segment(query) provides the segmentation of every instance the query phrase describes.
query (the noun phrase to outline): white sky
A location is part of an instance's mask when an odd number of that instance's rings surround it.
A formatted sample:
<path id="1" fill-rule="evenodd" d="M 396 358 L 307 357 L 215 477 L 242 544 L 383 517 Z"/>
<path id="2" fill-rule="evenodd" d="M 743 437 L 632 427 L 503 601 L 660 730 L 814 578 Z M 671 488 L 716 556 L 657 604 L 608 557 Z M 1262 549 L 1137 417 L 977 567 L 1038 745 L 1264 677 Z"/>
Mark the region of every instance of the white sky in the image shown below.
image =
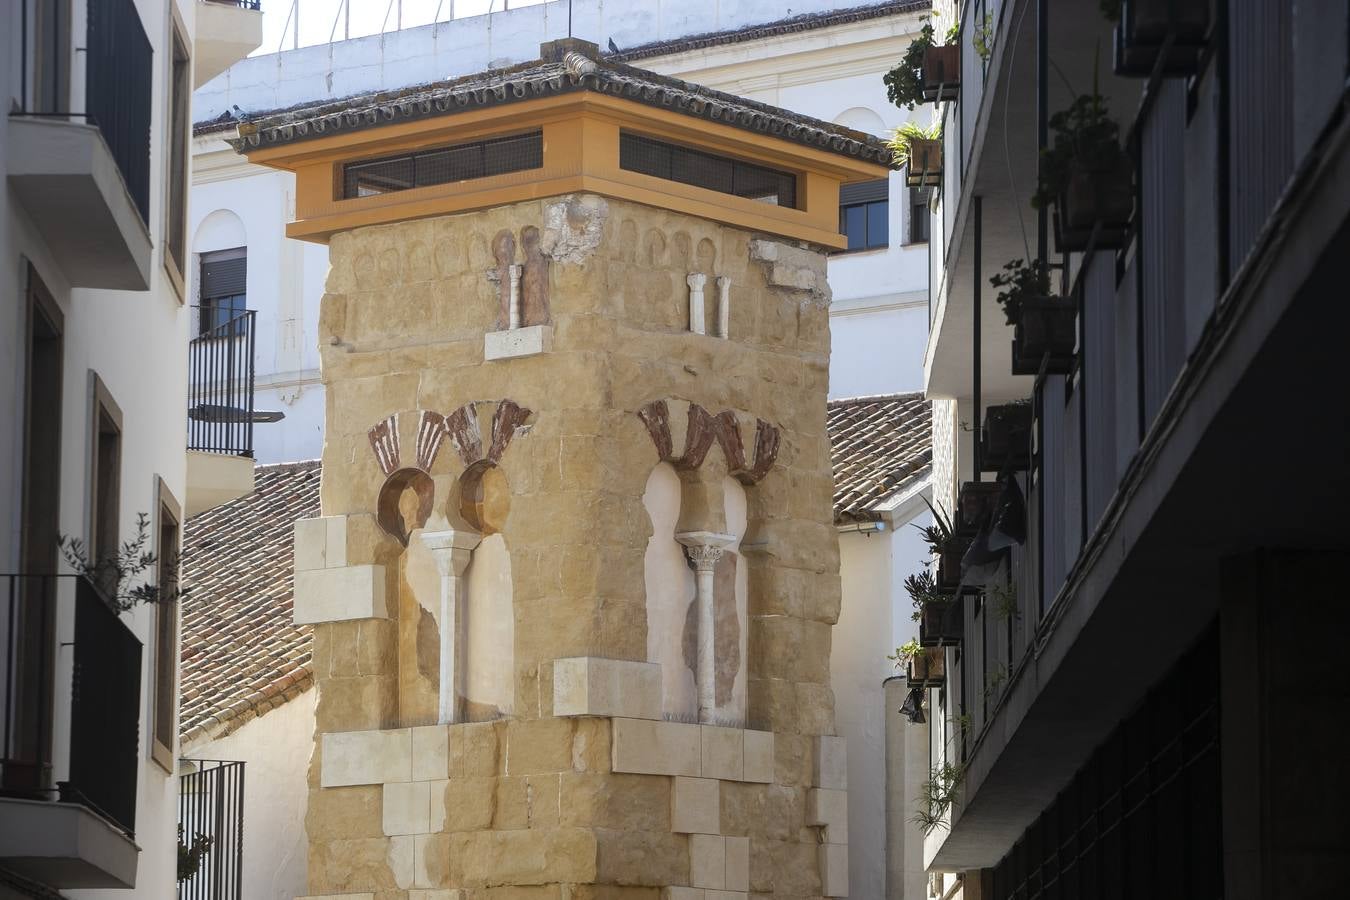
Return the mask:
<path id="1" fill-rule="evenodd" d="M 349 28 L 349 37 L 356 37 L 397 30 L 400 22 L 403 28 L 427 25 L 435 21 L 448 21 L 451 17 L 460 18 L 501 11 L 507 6 L 514 8 L 537 5 L 547 0 L 262 0 L 264 27 L 264 42 L 252 55 L 268 54 L 295 46 L 296 19 L 298 11 L 299 46 L 306 46 L 344 39 L 344 28 Z"/>

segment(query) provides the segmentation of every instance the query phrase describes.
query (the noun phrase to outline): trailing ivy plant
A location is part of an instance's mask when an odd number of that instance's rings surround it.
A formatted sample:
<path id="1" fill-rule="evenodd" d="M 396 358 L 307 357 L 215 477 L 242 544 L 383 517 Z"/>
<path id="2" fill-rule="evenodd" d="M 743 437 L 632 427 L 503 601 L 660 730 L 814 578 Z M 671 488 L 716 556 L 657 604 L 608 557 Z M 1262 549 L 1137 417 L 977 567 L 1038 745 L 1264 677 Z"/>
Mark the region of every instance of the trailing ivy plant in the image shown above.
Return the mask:
<path id="1" fill-rule="evenodd" d="M 972 44 L 973 48 L 982 61 L 988 61 L 992 53 L 994 36 L 992 13 L 985 13 L 982 20 L 976 27 L 972 36 Z"/>
<path id="2" fill-rule="evenodd" d="M 947 762 L 930 770 L 930 779 L 921 785 L 918 807 L 912 821 L 927 835 L 939 827 L 945 827 L 947 817 L 953 805 L 959 798 L 959 793 L 965 777 L 965 769 L 963 765 Z"/>
<path id="3" fill-rule="evenodd" d="M 931 21 L 925 21 L 917 37 L 910 43 L 900 63 L 883 76 L 888 98 L 894 105 L 911 110 L 925 101 L 922 95 L 923 85 L 922 65 L 925 51 L 931 47 L 937 46 L 935 39 L 936 32 Z M 959 20 L 944 33 L 945 45 L 955 42 L 959 36 Z"/>
<path id="4" fill-rule="evenodd" d="M 213 842 L 212 838 L 201 832 L 196 832 L 190 842 L 186 841 L 182 824 L 177 825 L 177 882 L 181 884 L 195 876 L 199 870 L 204 857 L 210 850 Z"/>
<path id="5" fill-rule="evenodd" d="M 1047 267 L 1039 260 L 1026 261 L 1019 258 L 1010 261 L 1003 266 L 1003 271 L 990 278 L 991 286 L 1002 289 L 995 299 L 1002 309 L 1009 325 L 1015 325 L 1019 319 L 1023 300 L 1030 297 L 1050 296 L 1050 280 Z"/>
<path id="6" fill-rule="evenodd" d="M 947 595 L 939 590 L 935 579 L 930 569 L 925 568 L 920 573 L 907 575 L 903 583 L 905 589 L 911 598 L 914 609 L 912 619 L 917 622 L 921 619 L 923 609 L 931 604 L 948 602 Z"/>
<path id="7" fill-rule="evenodd" d="M 895 166 L 900 167 L 908 165 L 911 159 L 912 141 L 917 140 L 939 140 L 942 135 L 942 123 L 939 121 L 926 128 L 912 122 L 906 122 L 895 129 L 886 143 L 888 147 L 892 152 Z"/>
<path id="8" fill-rule="evenodd" d="M 59 533 L 56 544 L 69 566 L 99 588 L 116 612 L 122 613 L 144 603 L 169 603 L 187 598 L 187 591 L 178 588 L 178 558 L 176 550 L 169 550 L 164 562 L 168 576 L 161 585 L 150 579 L 134 585 L 133 580 L 147 571 L 154 572 L 161 559 L 147 548 L 149 541 L 149 515 L 141 512 L 137 518 L 137 532 L 134 538 L 125 542 L 116 550 L 95 558 L 90 556 L 84 541 Z"/>
<path id="9" fill-rule="evenodd" d="M 897 669 L 903 669 L 923 650 L 916 639 L 911 639 L 904 644 L 897 648 L 894 654 L 887 657 L 888 659 L 893 661 Z"/>

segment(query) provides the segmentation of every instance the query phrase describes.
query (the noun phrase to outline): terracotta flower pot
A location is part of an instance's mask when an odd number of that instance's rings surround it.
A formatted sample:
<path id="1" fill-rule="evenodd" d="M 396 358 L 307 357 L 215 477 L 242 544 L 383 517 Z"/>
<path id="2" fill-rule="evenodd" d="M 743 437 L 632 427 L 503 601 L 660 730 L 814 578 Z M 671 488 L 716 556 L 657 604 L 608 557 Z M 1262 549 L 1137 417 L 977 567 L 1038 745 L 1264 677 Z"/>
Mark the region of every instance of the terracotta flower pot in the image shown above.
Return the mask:
<path id="1" fill-rule="evenodd" d="M 1059 200 L 1056 221 L 1056 240 L 1060 251 L 1075 252 L 1086 250 L 1095 228 L 1097 233 L 1095 246 L 1100 249 L 1112 249 L 1124 246 L 1134 205 L 1133 166 L 1128 156 L 1122 153 L 1106 165 L 1092 168 L 1075 167 Z"/>
<path id="2" fill-rule="evenodd" d="M 935 647 L 923 649 L 909 660 L 907 671 L 907 677 L 911 687 L 940 687 L 945 681 L 945 654 L 941 648 Z"/>
<path id="3" fill-rule="evenodd" d="M 906 185 L 913 187 L 940 186 L 942 179 L 943 157 L 943 146 L 941 138 L 931 139 L 914 138 L 910 140 L 910 156 L 906 174 Z"/>
<path id="4" fill-rule="evenodd" d="M 1072 370 L 1076 340 L 1076 306 L 1070 299 L 1058 297 L 1030 297 L 1022 300 L 1014 330 L 1012 354 L 1012 375 L 1036 375 L 1039 371 L 1044 358 L 1048 374 L 1064 374 Z"/>
<path id="5" fill-rule="evenodd" d="M 919 642 L 922 647 L 956 646 L 961 643 L 963 627 L 961 602 L 958 597 L 945 602 L 925 604 L 921 614 L 919 625 Z"/>
<path id="6" fill-rule="evenodd" d="M 928 47 L 924 52 L 921 70 L 922 78 L 922 98 L 928 102 L 937 102 L 954 100 L 959 96 L 960 78 L 960 49 L 958 45 L 952 45 Z"/>

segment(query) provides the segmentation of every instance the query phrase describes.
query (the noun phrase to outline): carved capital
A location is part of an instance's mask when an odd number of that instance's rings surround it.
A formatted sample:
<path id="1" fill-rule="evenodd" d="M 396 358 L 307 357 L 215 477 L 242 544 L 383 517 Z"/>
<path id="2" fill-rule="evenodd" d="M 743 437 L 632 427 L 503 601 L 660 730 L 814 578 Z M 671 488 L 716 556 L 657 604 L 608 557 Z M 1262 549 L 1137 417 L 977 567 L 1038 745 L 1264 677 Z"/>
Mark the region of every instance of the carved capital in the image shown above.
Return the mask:
<path id="1" fill-rule="evenodd" d="M 675 535 L 676 540 L 685 547 L 686 556 L 698 572 L 711 572 L 724 553 L 727 547 L 735 541 L 734 535 L 703 531 L 679 533 Z"/>

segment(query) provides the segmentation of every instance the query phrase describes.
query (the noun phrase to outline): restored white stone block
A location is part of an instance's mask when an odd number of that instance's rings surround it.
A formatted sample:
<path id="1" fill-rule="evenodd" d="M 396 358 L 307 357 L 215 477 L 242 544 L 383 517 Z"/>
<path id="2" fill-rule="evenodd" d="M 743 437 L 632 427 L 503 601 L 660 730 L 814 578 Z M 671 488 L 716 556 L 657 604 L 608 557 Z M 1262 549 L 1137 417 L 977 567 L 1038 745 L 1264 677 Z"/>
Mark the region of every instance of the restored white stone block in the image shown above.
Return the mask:
<path id="1" fill-rule="evenodd" d="M 331 516 L 297 520 L 294 526 L 294 542 L 293 567 L 296 572 L 346 566 L 346 516 Z"/>
<path id="2" fill-rule="evenodd" d="M 411 729 L 331 733 L 322 735 L 322 755 L 321 786 L 328 787 L 406 782 L 411 780 Z"/>
<path id="3" fill-rule="evenodd" d="M 405 835 L 390 838 L 387 856 L 387 860 L 392 875 L 397 886 L 401 889 L 405 890 L 413 886 L 415 858 L 415 840 L 413 836 Z"/>
<path id="4" fill-rule="evenodd" d="M 739 781 L 743 780 L 744 766 L 744 739 L 745 731 L 741 729 L 706 725 L 701 727 L 701 777 Z"/>
<path id="5" fill-rule="evenodd" d="M 822 895 L 828 897 L 848 897 L 848 859 L 847 844 L 823 844 L 818 847 L 818 855 L 821 877 Z"/>
<path id="6" fill-rule="evenodd" d="M 675 777 L 672 791 L 672 831 L 676 833 L 703 834 L 716 835 L 720 833 L 720 785 L 717 779 L 685 777 Z"/>
<path id="7" fill-rule="evenodd" d="M 296 571 L 294 575 L 294 599 L 293 619 L 296 625 L 351 620 L 389 617 L 385 588 L 385 570 L 383 565 L 366 565 Z"/>
<path id="8" fill-rule="evenodd" d="M 375 900 L 375 893 L 367 892 L 361 892 L 357 893 L 332 894 L 324 895 L 311 895 L 303 897 L 297 897 L 296 900 Z"/>
<path id="9" fill-rule="evenodd" d="M 382 796 L 382 819 L 383 833 L 387 836 L 421 834 L 430 832 L 430 801 L 429 782 L 396 782 L 384 785 Z"/>
<path id="10" fill-rule="evenodd" d="M 325 566 L 329 568 L 344 567 L 348 565 L 347 558 L 347 516 L 329 516 L 322 519 L 327 525 L 327 532 L 325 554 Z"/>
<path id="11" fill-rule="evenodd" d="M 704 889 L 684 886 L 668 886 L 663 889 L 662 895 L 662 900 L 706 900 L 706 893 Z"/>
<path id="12" fill-rule="evenodd" d="M 847 791 L 814 788 L 808 791 L 807 799 L 806 820 L 808 825 L 824 826 L 824 843 L 848 844 L 848 834 Z"/>
<path id="13" fill-rule="evenodd" d="M 409 900 L 466 900 L 467 895 L 462 889 L 412 889 L 408 896 Z"/>
<path id="14" fill-rule="evenodd" d="M 526 357 L 550 352 L 552 348 L 553 328 L 548 325 L 535 325 L 503 331 L 489 332 L 484 335 L 484 358 L 488 361 L 503 359 Z"/>
<path id="15" fill-rule="evenodd" d="M 726 862 L 724 837 L 717 835 L 695 834 L 690 837 L 689 849 L 690 857 L 690 885 L 696 887 L 721 889 L 725 887 Z"/>
<path id="16" fill-rule="evenodd" d="M 615 718 L 612 723 L 612 767 L 614 772 L 679 776 L 699 776 L 701 767 L 701 741 L 700 726 L 692 724 L 624 718 Z"/>
<path id="17" fill-rule="evenodd" d="M 726 862 L 725 889 L 735 891 L 748 891 L 750 842 L 748 837 L 725 837 L 725 854 Z"/>
<path id="18" fill-rule="evenodd" d="M 430 873 L 427 866 L 429 848 L 433 835 L 429 834 L 420 834 L 414 837 L 414 852 L 413 885 L 418 888 L 429 888 L 435 886 L 435 880 Z"/>
<path id="19" fill-rule="evenodd" d="M 446 796 L 449 780 L 444 780 L 425 782 L 429 790 L 429 804 L 428 833 L 439 833 L 443 830 L 446 819 Z"/>
<path id="20" fill-rule="evenodd" d="M 659 664 L 592 657 L 579 657 L 554 660 L 554 716 L 598 716 L 661 720 L 661 668 Z"/>
<path id="21" fill-rule="evenodd" d="M 708 890 L 705 894 L 705 900 L 748 900 L 748 895 L 746 892 L 725 890 Z"/>
<path id="22" fill-rule="evenodd" d="M 774 734 L 770 732 L 748 730 L 744 732 L 743 743 L 744 770 L 742 780 L 747 782 L 762 783 L 773 783 L 775 776 L 775 751 Z"/>
<path id="23" fill-rule="evenodd" d="M 448 777 L 448 751 L 449 737 L 448 726 L 443 725 L 419 726 L 411 728 L 412 781 L 422 781 L 443 780 Z"/>
<path id="24" fill-rule="evenodd" d="M 847 768 L 846 743 L 844 737 L 821 735 L 816 738 L 813 768 L 813 785 L 819 787 L 840 790 L 847 790 Z"/>

